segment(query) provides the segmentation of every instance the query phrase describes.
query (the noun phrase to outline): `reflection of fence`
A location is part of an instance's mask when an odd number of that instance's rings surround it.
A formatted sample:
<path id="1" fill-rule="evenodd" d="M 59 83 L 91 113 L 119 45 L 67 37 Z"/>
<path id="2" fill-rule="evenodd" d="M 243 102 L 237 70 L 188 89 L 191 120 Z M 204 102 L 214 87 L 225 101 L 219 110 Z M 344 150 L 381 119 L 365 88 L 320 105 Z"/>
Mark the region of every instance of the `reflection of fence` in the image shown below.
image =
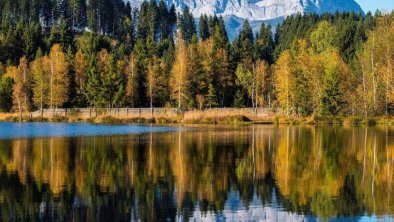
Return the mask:
<path id="1" fill-rule="evenodd" d="M 197 113 L 214 115 L 215 113 L 219 116 L 228 115 L 246 115 L 268 116 L 273 114 L 269 109 L 261 108 L 253 109 L 255 108 L 215 108 L 203 110 L 202 111 L 198 110 L 184 112 L 174 108 L 114 108 L 110 109 L 78 108 L 73 108 L 69 109 L 49 109 L 39 110 L 32 113 L 32 117 L 43 117 L 47 118 L 58 117 L 67 117 L 74 116 L 72 117 L 90 118 L 100 116 L 110 116 L 120 118 L 154 117 L 172 117 L 176 116 L 180 114 L 191 113 L 196 112 Z"/>

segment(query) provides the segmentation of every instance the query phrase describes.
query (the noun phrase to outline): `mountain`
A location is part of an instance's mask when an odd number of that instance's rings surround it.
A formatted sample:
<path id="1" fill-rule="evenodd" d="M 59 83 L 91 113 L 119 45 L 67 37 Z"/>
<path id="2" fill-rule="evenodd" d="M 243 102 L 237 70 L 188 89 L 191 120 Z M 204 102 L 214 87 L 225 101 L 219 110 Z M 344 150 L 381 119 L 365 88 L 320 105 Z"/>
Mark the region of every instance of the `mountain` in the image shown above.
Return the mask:
<path id="1" fill-rule="evenodd" d="M 169 7 L 173 3 L 178 11 L 180 11 L 186 6 L 188 6 L 193 14 L 196 18 L 200 17 L 202 14 L 213 15 L 213 14 L 225 16 L 234 16 L 252 21 L 261 20 L 270 20 L 298 13 L 315 13 L 320 14 L 325 12 L 348 11 L 354 11 L 358 13 L 363 13 L 361 7 L 353 0 L 164 0 Z M 143 0 L 128 0 L 133 7 L 139 7 Z"/>
<path id="2" fill-rule="evenodd" d="M 321 14 L 327 12 L 333 13 L 337 11 L 342 12 L 349 11 L 353 11 L 357 13 L 364 13 L 359 4 L 353 0 L 164 0 L 169 8 L 171 4 L 174 4 L 178 12 L 181 12 L 184 7 L 188 6 L 193 14 L 194 17 L 198 19 L 202 14 L 223 16 L 226 22 L 226 26 L 229 30 L 230 39 L 232 39 L 231 35 L 236 33 L 246 18 L 254 24 L 254 30 L 258 29 L 262 21 L 274 25 L 281 21 L 287 16 L 299 13 L 312 13 Z M 132 6 L 138 8 L 144 0 L 125 0 L 130 2 Z"/>

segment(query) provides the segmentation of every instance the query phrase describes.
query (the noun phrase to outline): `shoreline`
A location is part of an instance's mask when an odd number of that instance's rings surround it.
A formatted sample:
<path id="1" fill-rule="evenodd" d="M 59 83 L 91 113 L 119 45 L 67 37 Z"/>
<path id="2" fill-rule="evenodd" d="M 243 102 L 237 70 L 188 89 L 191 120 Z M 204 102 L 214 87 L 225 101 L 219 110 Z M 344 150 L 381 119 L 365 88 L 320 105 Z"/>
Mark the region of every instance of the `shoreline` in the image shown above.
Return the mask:
<path id="1" fill-rule="evenodd" d="M 128 124 L 132 123 L 137 124 L 183 124 L 187 125 L 192 124 L 218 125 L 222 124 L 235 125 L 265 124 L 270 125 L 356 125 L 367 125 L 371 126 L 376 125 L 394 125 L 394 116 L 359 117 L 354 116 L 348 117 L 320 117 L 316 118 L 312 117 L 288 117 L 278 114 L 273 113 L 269 115 L 254 115 L 245 111 L 241 109 L 235 112 L 201 111 L 189 111 L 184 113 L 167 115 L 158 114 L 123 117 L 112 115 L 99 115 L 92 117 L 83 117 L 79 115 L 69 115 L 65 116 L 57 115 L 50 117 L 41 117 L 33 116 L 32 113 L 26 113 L 22 115 L 22 121 L 20 119 L 20 113 L 0 113 L 0 122 L 54 122 L 75 123 L 115 124 Z"/>

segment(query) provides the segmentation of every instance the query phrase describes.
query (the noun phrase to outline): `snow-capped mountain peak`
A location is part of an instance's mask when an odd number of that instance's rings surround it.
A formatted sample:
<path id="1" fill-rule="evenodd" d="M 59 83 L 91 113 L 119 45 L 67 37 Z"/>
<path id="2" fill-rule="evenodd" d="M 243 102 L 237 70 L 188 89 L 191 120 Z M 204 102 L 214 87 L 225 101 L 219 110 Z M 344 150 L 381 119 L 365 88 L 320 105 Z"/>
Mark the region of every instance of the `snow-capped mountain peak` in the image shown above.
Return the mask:
<path id="1" fill-rule="evenodd" d="M 353 11 L 357 13 L 363 13 L 361 7 L 353 0 L 164 0 L 169 7 L 173 3 L 178 11 L 180 11 L 186 6 L 188 6 L 196 19 L 203 14 L 211 15 L 215 14 L 225 16 L 234 16 L 252 21 L 260 21 L 271 20 L 287 16 L 298 13 L 315 13 L 320 14 L 325 12 L 348 11 Z M 133 7 L 139 7 L 143 0 L 127 0 L 130 1 Z"/>

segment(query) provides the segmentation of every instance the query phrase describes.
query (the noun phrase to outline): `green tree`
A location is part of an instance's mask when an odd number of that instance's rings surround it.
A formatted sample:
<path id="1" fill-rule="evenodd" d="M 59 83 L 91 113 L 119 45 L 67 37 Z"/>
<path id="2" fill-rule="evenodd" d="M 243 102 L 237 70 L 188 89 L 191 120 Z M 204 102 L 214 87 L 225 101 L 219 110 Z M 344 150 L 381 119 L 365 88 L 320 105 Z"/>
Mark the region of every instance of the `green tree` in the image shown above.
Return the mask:
<path id="1" fill-rule="evenodd" d="M 0 111 L 3 112 L 7 112 L 11 111 L 13 102 L 12 101 L 13 86 L 13 82 L 12 78 L 11 78 L 3 76 L 0 79 Z"/>
<path id="2" fill-rule="evenodd" d="M 208 94 L 206 96 L 206 106 L 210 108 L 215 107 L 218 105 L 216 95 L 215 88 L 214 90 L 213 84 L 209 84 L 208 89 Z"/>
<path id="3" fill-rule="evenodd" d="M 256 52 L 256 58 L 267 61 L 271 64 L 273 63 L 273 54 L 275 45 L 272 36 L 273 36 L 272 32 L 271 27 L 270 25 L 266 26 L 263 22 L 260 29 L 260 30 L 256 38 L 256 44 L 255 42 Z"/>
<path id="4" fill-rule="evenodd" d="M 208 17 L 205 15 L 201 15 L 199 22 L 199 35 L 202 41 L 203 41 L 207 40 L 210 36 L 210 34 L 208 22 Z"/>
<path id="5" fill-rule="evenodd" d="M 33 90 L 33 101 L 36 107 L 38 107 L 41 111 L 45 106 L 49 105 L 49 91 L 50 85 L 49 87 L 50 79 L 49 72 L 44 67 L 44 60 L 40 55 L 40 53 L 38 53 L 37 57 L 31 64 L 31 71 L 34 83 Z"/>
<path id="6" fill-rule="evenodd" d="M 238 85 L 243 88 L 244 93 L 246 92 L 249 97 L 250 99 L 251 97 L 253 107 L 255 107 L 255 100 L 254 95 L 255 97 L 256 81 L 254 71 L 251 71 L 246 68 L 243 64 L 239 64 L 236 71 L 237 81 Z"/>
<path id="7" fill-rule="evenodd" d="M 315 51 L 317 53 L 321 53 L 331 49 L 336 48 L 336 44 L 338 36 L 338 33 L 335 27 L 328 22 L 326 21 L 322 21 L 322 22 L 318 24 L 317 28 L 311 33 L 310 42 L 311 40 L 312 47 Z"/>
<path id="8" fill-rule="evenodd" d="M 343 96 L 339 88 L 340 86 L 339 81 L 339 74 L 335 68 L 333 67 L 328 67 L 326 71 L 326 73 L 323 86 L 322 103 L 321 102 L 323 115 L 334 116 L 338 115 L 341 113 L 343 104 Z"/>

